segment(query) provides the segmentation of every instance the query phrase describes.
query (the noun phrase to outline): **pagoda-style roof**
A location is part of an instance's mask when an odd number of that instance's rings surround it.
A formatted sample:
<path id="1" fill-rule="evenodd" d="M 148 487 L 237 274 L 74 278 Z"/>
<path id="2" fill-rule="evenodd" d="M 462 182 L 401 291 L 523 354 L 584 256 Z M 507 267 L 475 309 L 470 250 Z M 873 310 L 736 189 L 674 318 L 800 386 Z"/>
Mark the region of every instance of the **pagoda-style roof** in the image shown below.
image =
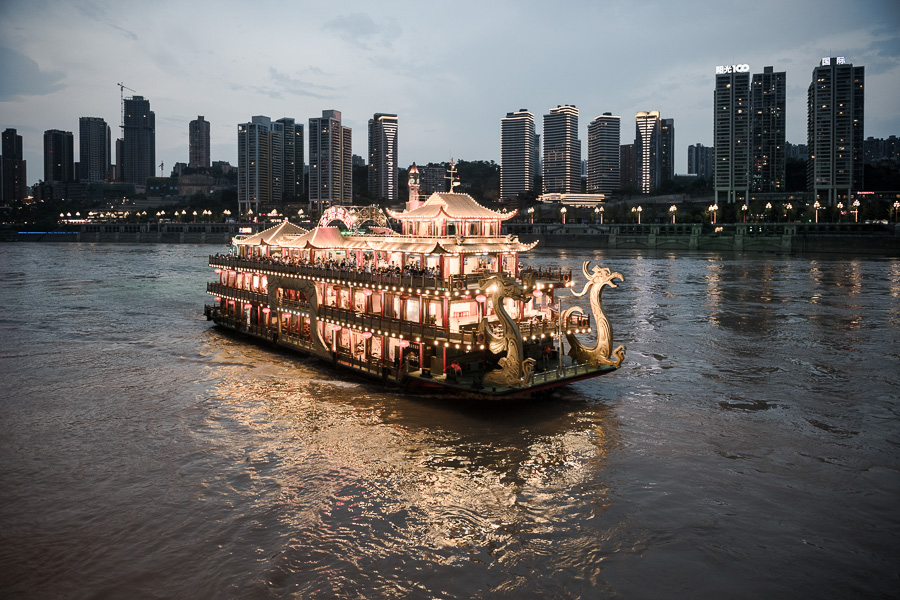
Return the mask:
<path id="1" fill-rule="evenodd" d="M 254 246 L 263 245 L 279 245 L 284 240 L 285 236 L 293 236 L 305 234 L 309 231 L 294 224 L 285 219 L 282 223 L 235 242 L 238 245 L 250 245 Z"/>
<path id="2" fill-rule="evenodd" d="M 513 217 L 518 212 L 503 213 L 491 210 L 481 205 L 468 194 L 437 192 L 431 195 L 422 205 L 410 211 L 399 212 L 388 209 L 388 214 L 393 218 L 400 221 L 411 220 L 431 220 L 442 218 L 450 220 L 491 219 L 507 220 Z"/>
<path id="3" fill-rule="evenodd" d="M 338 227 L 325 227 L 319 226 L 307 232 L 300 236 L 284 239 L 280 245 L 284 247 L 295 248 L 314 248 L 318 249 L 335 248 L 342 248 L 346 247 L 345 238 Z"/>
<path id="4" fill-rule="evenodd" d="M 338 227 L 317 227 L 301 235 L 284 235 L 277 244 L 283 248 L 320 249 L 366 250 L 423 254 L 466 254 L 526 252 L 535 247 L 538 242 L 528 243 L 521 242 L 513 235 L 487 237 L 483 236 L 420 237 L 396 235 L 392 236 L 344 235 Z"/>

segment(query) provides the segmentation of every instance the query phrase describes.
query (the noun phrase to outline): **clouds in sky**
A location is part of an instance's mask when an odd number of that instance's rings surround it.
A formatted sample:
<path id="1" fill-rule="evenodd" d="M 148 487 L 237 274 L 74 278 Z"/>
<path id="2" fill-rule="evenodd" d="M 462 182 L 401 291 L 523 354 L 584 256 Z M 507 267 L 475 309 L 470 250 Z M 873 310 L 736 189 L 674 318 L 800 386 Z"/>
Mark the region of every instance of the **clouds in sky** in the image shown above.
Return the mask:
<path id="1" fill-rule="evenodd" d="M 712 144 L 712 94 L 716 64 L 748 63 L 755 74 L 768 64 L 788 73 L 787 140 L 806 143 L 806 91 L 812 70 L 823 56 L 845 56 L 850 63 L 866 66 L 866 136 L 900 135 L 900 5 L 896 1 L 730 2 L 573 1 L 563 4 L 509 1 L 437 3 L 384 1 L 380 2 L 178 2 L 6 0 L 0 4 L 0 127 L 15 127 L 24 138 L 30 181 L 40 179 L 42 131 L 55 128 L 77 132 L 79 116 L 102 116 L 116 130 L 120 120 L 119 81 L 148 98 L 157 116 L 157 162 L 187 162 L 187 123 L 201 114 L 211 123 L 212 159 L 236 162 L 236 125 L 255 115 L 294 118 L 303 123 L 327 109 L 338 109 L 353 130 L 355 154 L 366 155 L 366 121 L 376 112 L 397 113 L 400 119 L 399 152 L 402 165 L 457 158 L 499 160 L 500 119 L 508 112 L 527 107 L 536 115 L 538 132 L 549 108 L 569 102 L 579 107 L 582 142 L 590 119 L 606 111 L 622 116 L 622 144 L 632 141 L 636 111 L 655 110 L 676 121 L 676 172 L 686 172 L 686 147 L 693 143 Z"/>

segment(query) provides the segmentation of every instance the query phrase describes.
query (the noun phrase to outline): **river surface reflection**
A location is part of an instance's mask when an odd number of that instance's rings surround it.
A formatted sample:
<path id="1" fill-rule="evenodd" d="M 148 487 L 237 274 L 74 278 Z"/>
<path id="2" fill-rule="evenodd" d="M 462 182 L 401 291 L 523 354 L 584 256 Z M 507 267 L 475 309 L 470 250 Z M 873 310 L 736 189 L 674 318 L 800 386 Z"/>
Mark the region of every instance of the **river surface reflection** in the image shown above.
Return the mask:
<path id="1" fill-rule="evenodd" d="M 490 403 L 453 396 L 404 396 L 313 361 L 235 338 L 200 319 L 209 246 L 4 245 L 0 300 L 14 309 L 0 318 L 0 367 L 7 376 L 0 423 L 0 593 L 10 597 L 493 598 L 695 597 L 712 598 L 889 596 L 897 587 L 900 448 L 897 443 L 900 367 L 900 260 L 756 255 L 686 255 L 539 250 L 527 262 L 580 268 L 585 257 L 624 274 L 625 282 L 603 294 L 616 343 L 629 347 L 622 370 L 562 389 L 551 402 Z"/>

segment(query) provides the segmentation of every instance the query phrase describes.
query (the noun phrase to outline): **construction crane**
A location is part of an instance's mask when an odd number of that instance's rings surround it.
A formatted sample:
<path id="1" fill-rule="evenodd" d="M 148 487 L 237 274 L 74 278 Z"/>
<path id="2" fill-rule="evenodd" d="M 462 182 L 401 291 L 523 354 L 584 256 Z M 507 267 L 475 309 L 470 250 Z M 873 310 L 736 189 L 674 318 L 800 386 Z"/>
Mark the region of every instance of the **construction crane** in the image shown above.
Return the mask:
<path id="1" fill-rule="evenodd" d="M 120 128 L 124 129 L 124 90 L 127 89 L 131 91 L 136 93 L 136 91 L 126 86 L 121 82 L 116 83 L 120 88 L 120 94 L 121 116 L 121 123 Z"/>

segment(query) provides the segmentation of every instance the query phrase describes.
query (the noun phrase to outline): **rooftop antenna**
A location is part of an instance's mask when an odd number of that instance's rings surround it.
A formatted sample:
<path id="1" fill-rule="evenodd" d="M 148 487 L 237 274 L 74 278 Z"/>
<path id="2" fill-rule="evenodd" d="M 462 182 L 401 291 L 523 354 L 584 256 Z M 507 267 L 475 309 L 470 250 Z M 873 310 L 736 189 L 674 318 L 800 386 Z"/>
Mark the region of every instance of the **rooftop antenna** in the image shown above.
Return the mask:
<path id="1" fill-rule="evenodd" d="M 160 177 L 163 177 L 164 169 L 164 162 L 161 162 L 159 166 L 160 172 Z"/>
<path id="2" fill-rule="evenodd" d="M 120 95 L 121 117 L 121 123 L 120 128 L 124 129 L 124 90 L 127 89 L 131 91 L 136 93 L 136 91 L 126 86 L 121 82 L 116 83 L 120 88 Z"/>
<path id="3" fill-rule="evenodd" d="M 450 188 L 449 192 L 454 194 L 454 188 L 460 185 L 459 179 L 455 167 L 455 163 L 452 156 L 449 163 L 448 173 L 445 177 L 445 179 L 448 179 L 450 183 Z"/>

